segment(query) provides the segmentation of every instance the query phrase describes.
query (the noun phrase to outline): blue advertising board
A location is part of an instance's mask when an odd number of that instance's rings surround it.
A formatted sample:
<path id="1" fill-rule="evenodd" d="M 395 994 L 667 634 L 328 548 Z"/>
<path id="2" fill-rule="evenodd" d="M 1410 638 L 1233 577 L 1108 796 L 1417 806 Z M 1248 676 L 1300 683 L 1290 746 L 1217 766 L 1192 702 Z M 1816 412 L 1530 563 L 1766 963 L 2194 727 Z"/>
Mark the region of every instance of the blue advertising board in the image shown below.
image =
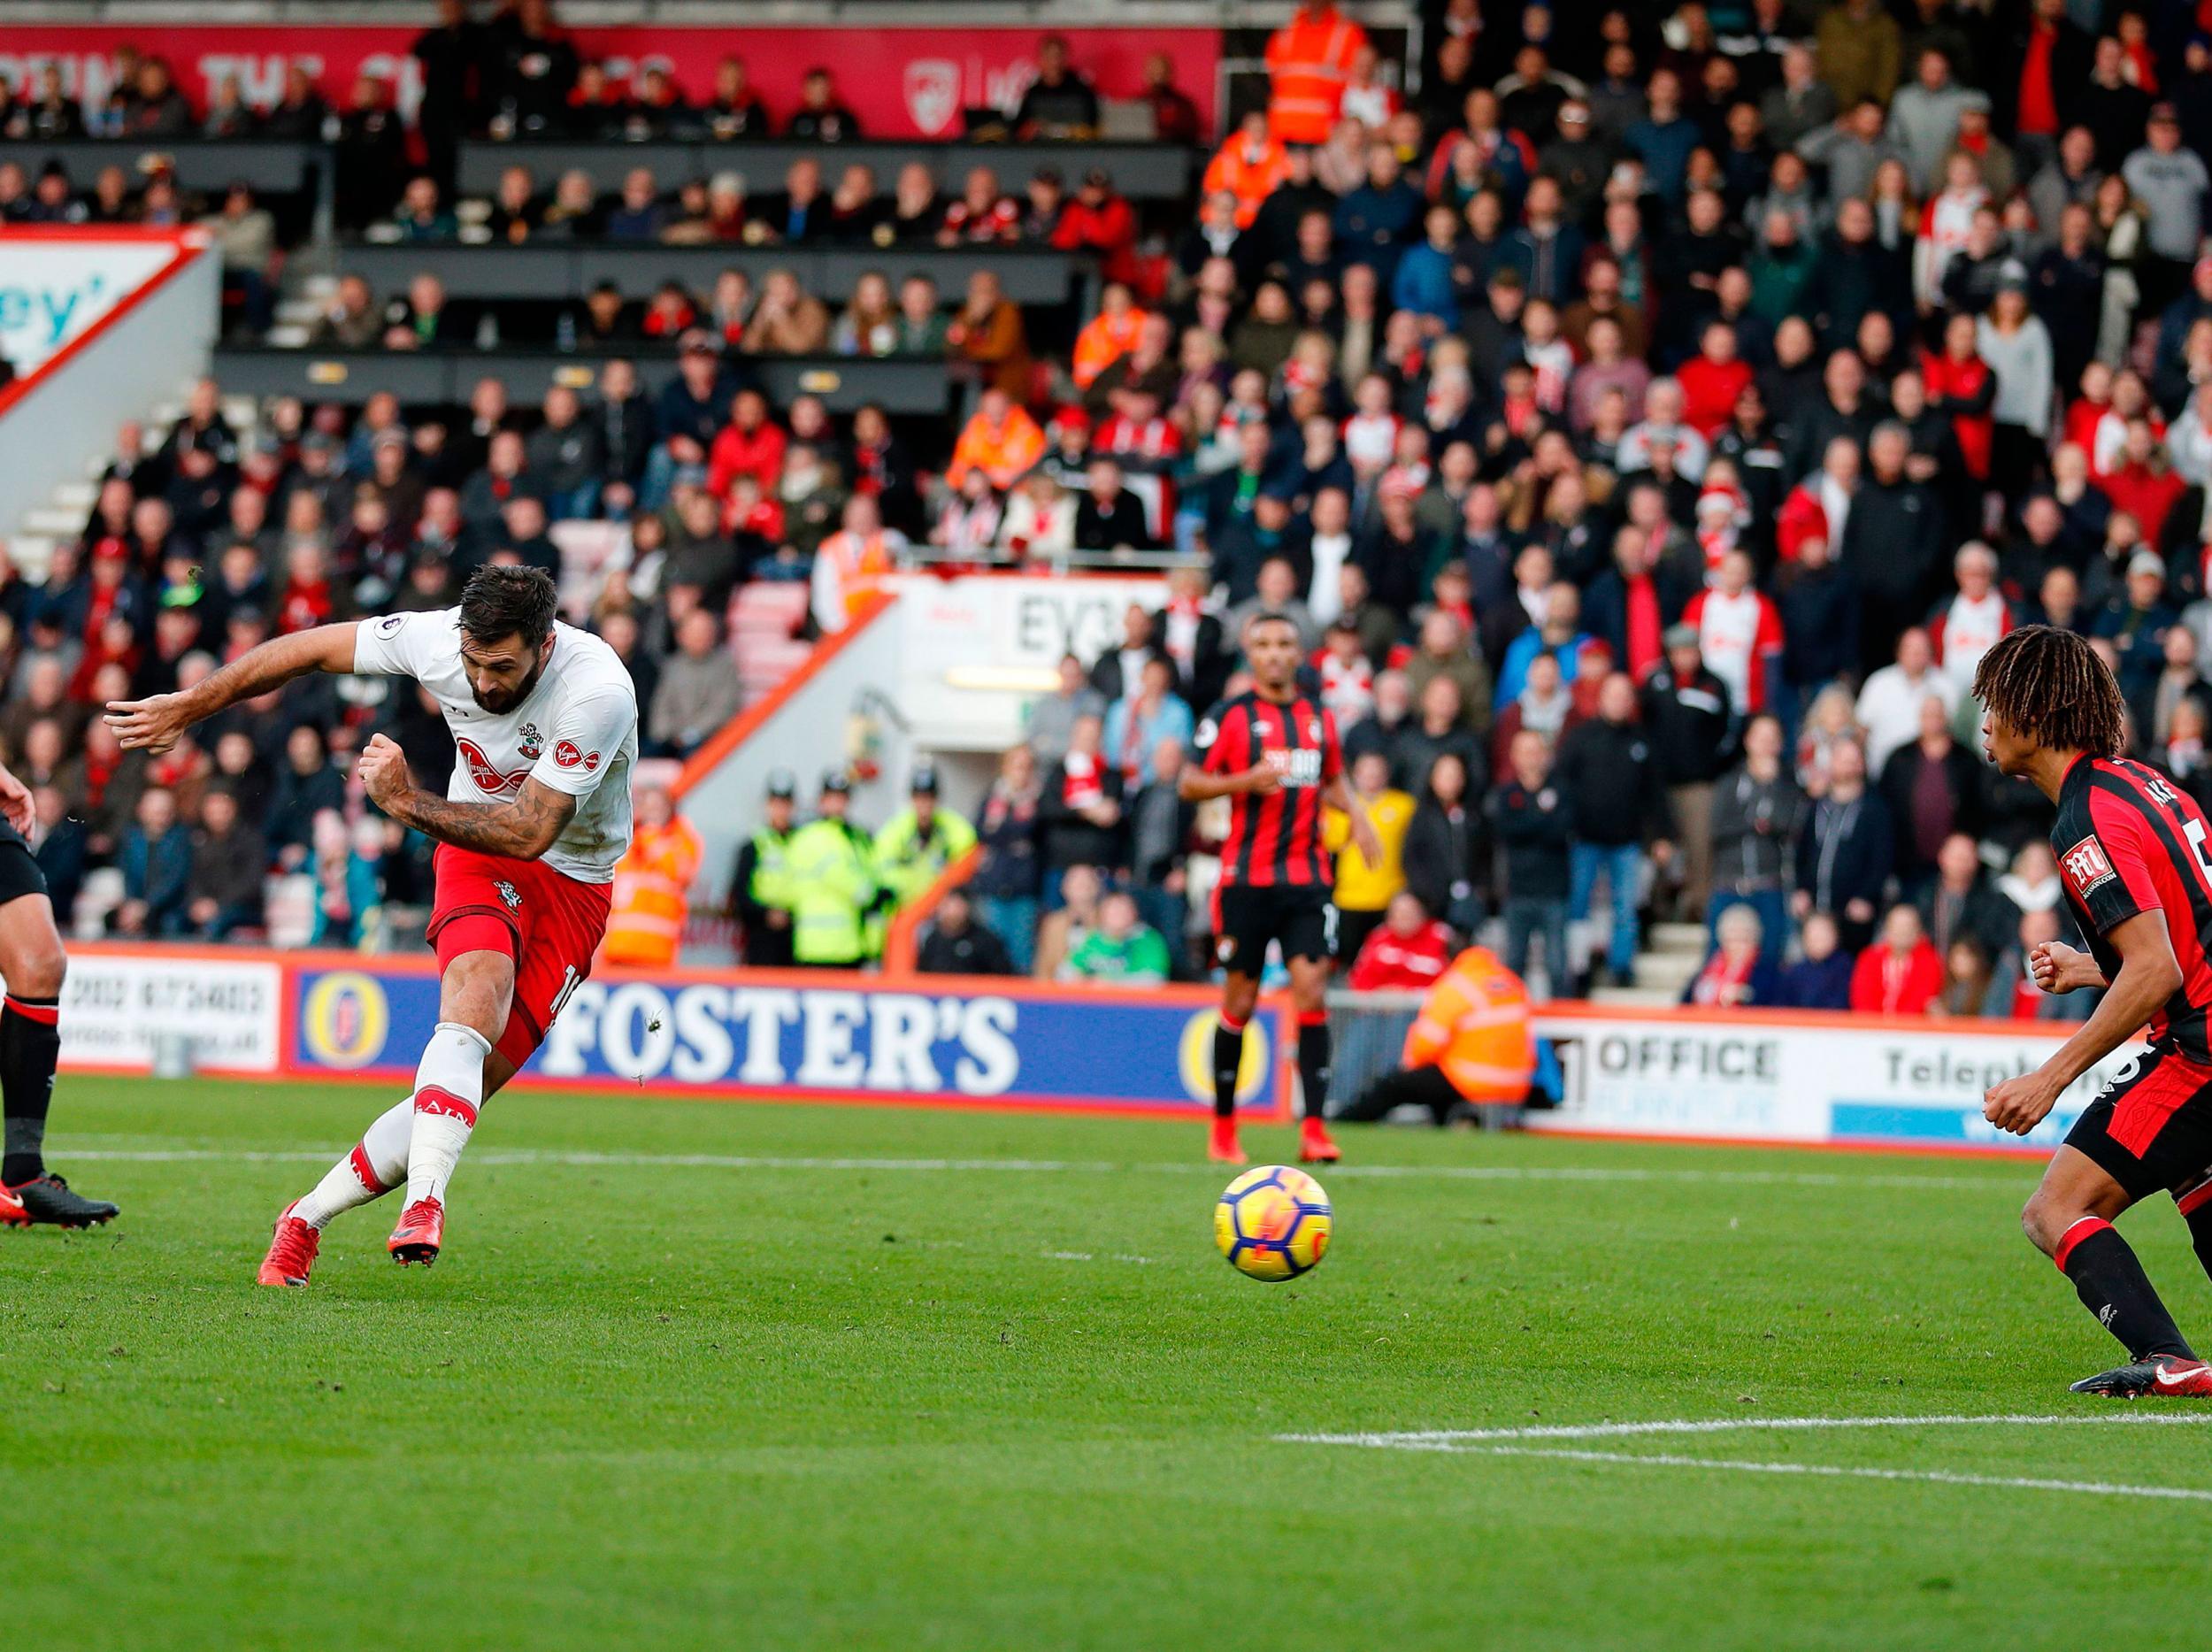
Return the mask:
<path id="1" fill-rule="evenodd" d="M 522 1079 L 569 1088 L 619 1086 L 733 1095 L 1179 1112 L 1210 1110 L 1214 1011 L 1210 995 L 1193 989 L 1074 992 L 1033 982 L 927 978 L 901 981 L 859 975 L 672 972 L 588 980 L 573 992 Z M 331 968 L 304 964 L 291 972 L 288 1068 L 302 1074 L 341 1072 L 407 1080 L 437 1017 L 438 977 L 412 961 L 366 959 Z M 1285 1104 L 1276 1016 L 1259 1014 L 1248 1032 L 1239 1101 L 1248 1114 L 1276 1115 Z"/>

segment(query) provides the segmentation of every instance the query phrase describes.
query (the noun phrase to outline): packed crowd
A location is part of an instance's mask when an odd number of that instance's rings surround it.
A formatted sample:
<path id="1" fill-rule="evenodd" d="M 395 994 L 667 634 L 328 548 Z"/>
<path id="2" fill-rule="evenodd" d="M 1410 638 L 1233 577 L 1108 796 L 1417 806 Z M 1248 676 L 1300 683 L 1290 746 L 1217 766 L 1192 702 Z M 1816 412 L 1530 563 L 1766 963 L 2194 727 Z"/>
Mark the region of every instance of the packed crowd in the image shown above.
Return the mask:
<path id="1" fill-rule="evenodd" d="M 1445 939 L 1496 923 L 1510 961 L 1558 990 L 1630 972 L 1652 914 L 1706 920 L 1714 950 L 1689 989 L 1696 1001 L 2060 1016 L 2082 1007 L 2024 987 L 2023 950 L 2068 923 L 2033 794 L 1999 783 L 1978 753 L 1969 681 L 1981 651 L 2025 619 L 2076 627 L 2108 652 L 2131 703 L 2139 753 L 2206 791 L 2207 485 L 2212 475 L 2212 259 L 2202 256 L 2212 41 L 2127 10 L 2093 36 L 2062 0 L 1993 12 L 1932 0 L 1617 10 L 1555 39 L 1550 12 L 1450 1 L 1417 92 L 1327 4 L 1305 5 L 1270 46 L 1273 93 L 1210 157 L 1202 195 L 1172 236 L 1132 240 L 1069 350 L 1033 348 L 1023 312 L 980 276 L 952 311 L 887 278 L 836 309 L 772 277 L 630 305 L 587 294 L 575 317 L 610 342 L 672 335 L 678 371 L 657 388 L 618 354 L 590 397 L 559 390 L 523 415 L 488 380 L 467 410 L 273 408 L 265 444 L 214 480 L 188 433 L 158 488 L 104 491 L 104 522 L 165 512 L 104 577 L 100 524 L 62 580 L 141 581 L 144 627 L 18 619 L 27 659 L 66 649 L 64 699 L 110 665 L 136 675 L 231 642 L 232 619 L 180 649 L 163 534 L 224 542 L 205 578 L 269 581 L 246 621 L 434 594 L 470 556 L 552 557 L 546 526 L 568 516 L 626 520 L 637 549 L 593 607 L 641 664 L 703 690 L 652 732 L 680 754 L 708 726 L 721 603 L 748 580 L 809 579 L 825 632 L 915 542 L 978 557 L 1143 546 L 1184 553 L 1164 602 L 1100 661 L 1071 662 L 973 822 L 983 852 L 972 901 L 939 930 L 987 929 L 1012 967 L 1063 971 L 1087 937 L 1152 934 L 1142 972 L 1200 972 L 1208 824 L 1175 798 L 1171 776 L 1197 718 L 1237 681 L 1236 636 L 1254 612 L 1291 617 L 1393 855 L 1342 867 L 1345 957 L 1362 985 L 1424 980 Z M 841 421 L 809 397 L 775 407 L 748 381 L 746 360 L 803 340 L 895 354 L 916 339 L 972 361 L 982 391 L 948 450 L 868 412 Z M 958 230 L 944 201 L 911 213 L 912 240 L 1051 234 L 1036 199 L 978 179 Z M 341 301 L 367 340 L 442 342 L 441 294 L 390 310 L 360 289 Z M 691 207 L 657 199 L 589 204 L 595 232 L 668 231 Z M 790 234 L 789 180 L 764 210 L 737 183 L 738 240 Z M 515 176 L 496 234 L 545 234 L 540 178 Z M 441 224 L 436 181 L 404 188 Z M 802 163 L 805 191 L 849 177 Z"/>

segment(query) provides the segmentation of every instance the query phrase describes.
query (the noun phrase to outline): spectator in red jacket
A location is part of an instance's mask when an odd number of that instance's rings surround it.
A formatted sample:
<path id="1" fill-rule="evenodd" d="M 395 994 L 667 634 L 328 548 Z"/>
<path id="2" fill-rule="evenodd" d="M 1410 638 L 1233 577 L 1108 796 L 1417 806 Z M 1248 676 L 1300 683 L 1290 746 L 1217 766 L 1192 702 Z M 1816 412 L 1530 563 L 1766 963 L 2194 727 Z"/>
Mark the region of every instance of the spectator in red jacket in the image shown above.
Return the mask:
<path id="1" fill-rule="evenodd" d="M 1894 1015 L 1927 1014 L 1943 988 L 1943 964 L 1924 934 L 1917 911 L 1909 903 L 1900 903 L 1887 913 L 1879 939 L 1862 953 L 1853 972 L 1850 1002 L 1854 1012 Z"/>
<path id="2" fill-rule="evenodd" d="M 1709 442 L 1732 421 L 1738 396 L 1755 378 L 1753 367 L 1740 357 L 1735 327 L 1726 320 L 1717 318 L 1708 322 L 1701 336 L 1699 353 L 1682 365 L 1674 374 L 1685 397 L 1683 419 Z"/>
<path id="3" fill-rule="evenodd" d="M 1050 237 L 1052 246 L 1065 250 L 1090 251 L 1099 257 L 1102 280 L 1136 286 L 1139 275 L 1135 257 L 1136 219 L 1130 204 L 1113 190 L 1110 177 L 1102 168 L 1093 167 L 1086 174 L 1073 199 L 1065 205 Z"/>
<path id="4" fill-rule="evenodd" d="M 1987 481 L 1993 439 L 1993 403 L 1997 388 L 1994 373 L 1978 354 L 1975 319 L 1970 313 L 1955 312 L 1945 327 L 1941 352 L 1923 352 L 1920 365 L 1931 407 L 1949 416 L 1966 473 L 1977 482 Z"/>
<path id="5" fill-rule="evenodd" d="M 741 474 L 750 475 L 759 482 L 764 495 L 772 495 L 782 472 L 787 442 L 784 430 L 769 418 L 767 402 L 757 390 L 741 390 L 733 400 L 731 423 L 717 435 L 709 454 L 707 486 L 716 498 L 728 500 L 733 481 Z"/>
<path id="6" fill-rule="evenodd" d="M 1371 933 L 1348 975 L 1348 986 L 1358 991 L 1426 991 L 1442 974 L 1453 957 L 1453 941 L 1443 925 L 1431 918 L 1421 901 L 1409 892 L 1402 891 L 1390 901 L 1384 925 Z"/>

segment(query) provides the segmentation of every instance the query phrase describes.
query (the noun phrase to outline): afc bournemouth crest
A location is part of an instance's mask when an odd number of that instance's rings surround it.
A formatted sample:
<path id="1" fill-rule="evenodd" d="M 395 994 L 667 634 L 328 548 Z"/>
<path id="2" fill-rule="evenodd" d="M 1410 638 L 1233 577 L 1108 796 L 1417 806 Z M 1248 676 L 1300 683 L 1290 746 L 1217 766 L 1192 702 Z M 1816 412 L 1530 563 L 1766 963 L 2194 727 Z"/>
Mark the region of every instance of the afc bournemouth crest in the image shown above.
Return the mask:
<path id="1" fill-rule="evenodd" d="M 542 737 L 534 723 L 525 723 L 519 731 L 518 735 L 520 755 L 526 760 L 534 763 L 541 757 L 544 748 Z"/>
<path id="2" fill-rule="evenodd" d="M 511 911 L 518 911 L 522 903 L 521 896 L 512 883 L 505 880 L 495 880 L 495 889 L 504 904 Z"/>

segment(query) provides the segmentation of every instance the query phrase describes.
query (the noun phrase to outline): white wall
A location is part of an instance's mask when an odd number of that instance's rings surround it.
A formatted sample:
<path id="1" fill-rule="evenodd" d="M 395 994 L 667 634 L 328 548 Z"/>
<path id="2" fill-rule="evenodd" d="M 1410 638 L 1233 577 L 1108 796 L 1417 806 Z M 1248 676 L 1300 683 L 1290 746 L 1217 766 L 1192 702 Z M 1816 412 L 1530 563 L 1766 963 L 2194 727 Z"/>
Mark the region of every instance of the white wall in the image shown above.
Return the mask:
<path id="1" fill-rule="evenodd" d="M 777 768 L 788 768 L 797 776 L 802 815 L 810 812 L 825 770 L 845 763 L 849 718 L 856 700 L 868 689 L 888 695 L 895 689 L 899 633 L 894 611 L 886 612 L 820 667 L 746 741 L 682 796 L 680 808 L 703 836 L 706 858 L 691 899 L 695 910 L 718 905 L 724 895 L 738 847 L 759 823 L 767 776 Z M 896 810 L 910 757 L 908 744 L 887 718 L 879 722 L 885 737 L 879 758 L 884 779 L 855 788 L 853 816 L 872 828 Z"/>
<path id="2" fill-rule="evenodd" d="M 58 484 L 83 480 L 93 461 L 110 450 L 119 422 L 141 416 L 156 403 L 173 397 L 207 366 L 219 315 L 219 258 L 205 249 L 130 313 L 111 323 L 46 380 L 29 388 L 0 419 L 0 534 L 19 533 L 25 513 L 47 504 Z M 6 240 L 0 237 L 0 263 L 12 254 Z"/>

